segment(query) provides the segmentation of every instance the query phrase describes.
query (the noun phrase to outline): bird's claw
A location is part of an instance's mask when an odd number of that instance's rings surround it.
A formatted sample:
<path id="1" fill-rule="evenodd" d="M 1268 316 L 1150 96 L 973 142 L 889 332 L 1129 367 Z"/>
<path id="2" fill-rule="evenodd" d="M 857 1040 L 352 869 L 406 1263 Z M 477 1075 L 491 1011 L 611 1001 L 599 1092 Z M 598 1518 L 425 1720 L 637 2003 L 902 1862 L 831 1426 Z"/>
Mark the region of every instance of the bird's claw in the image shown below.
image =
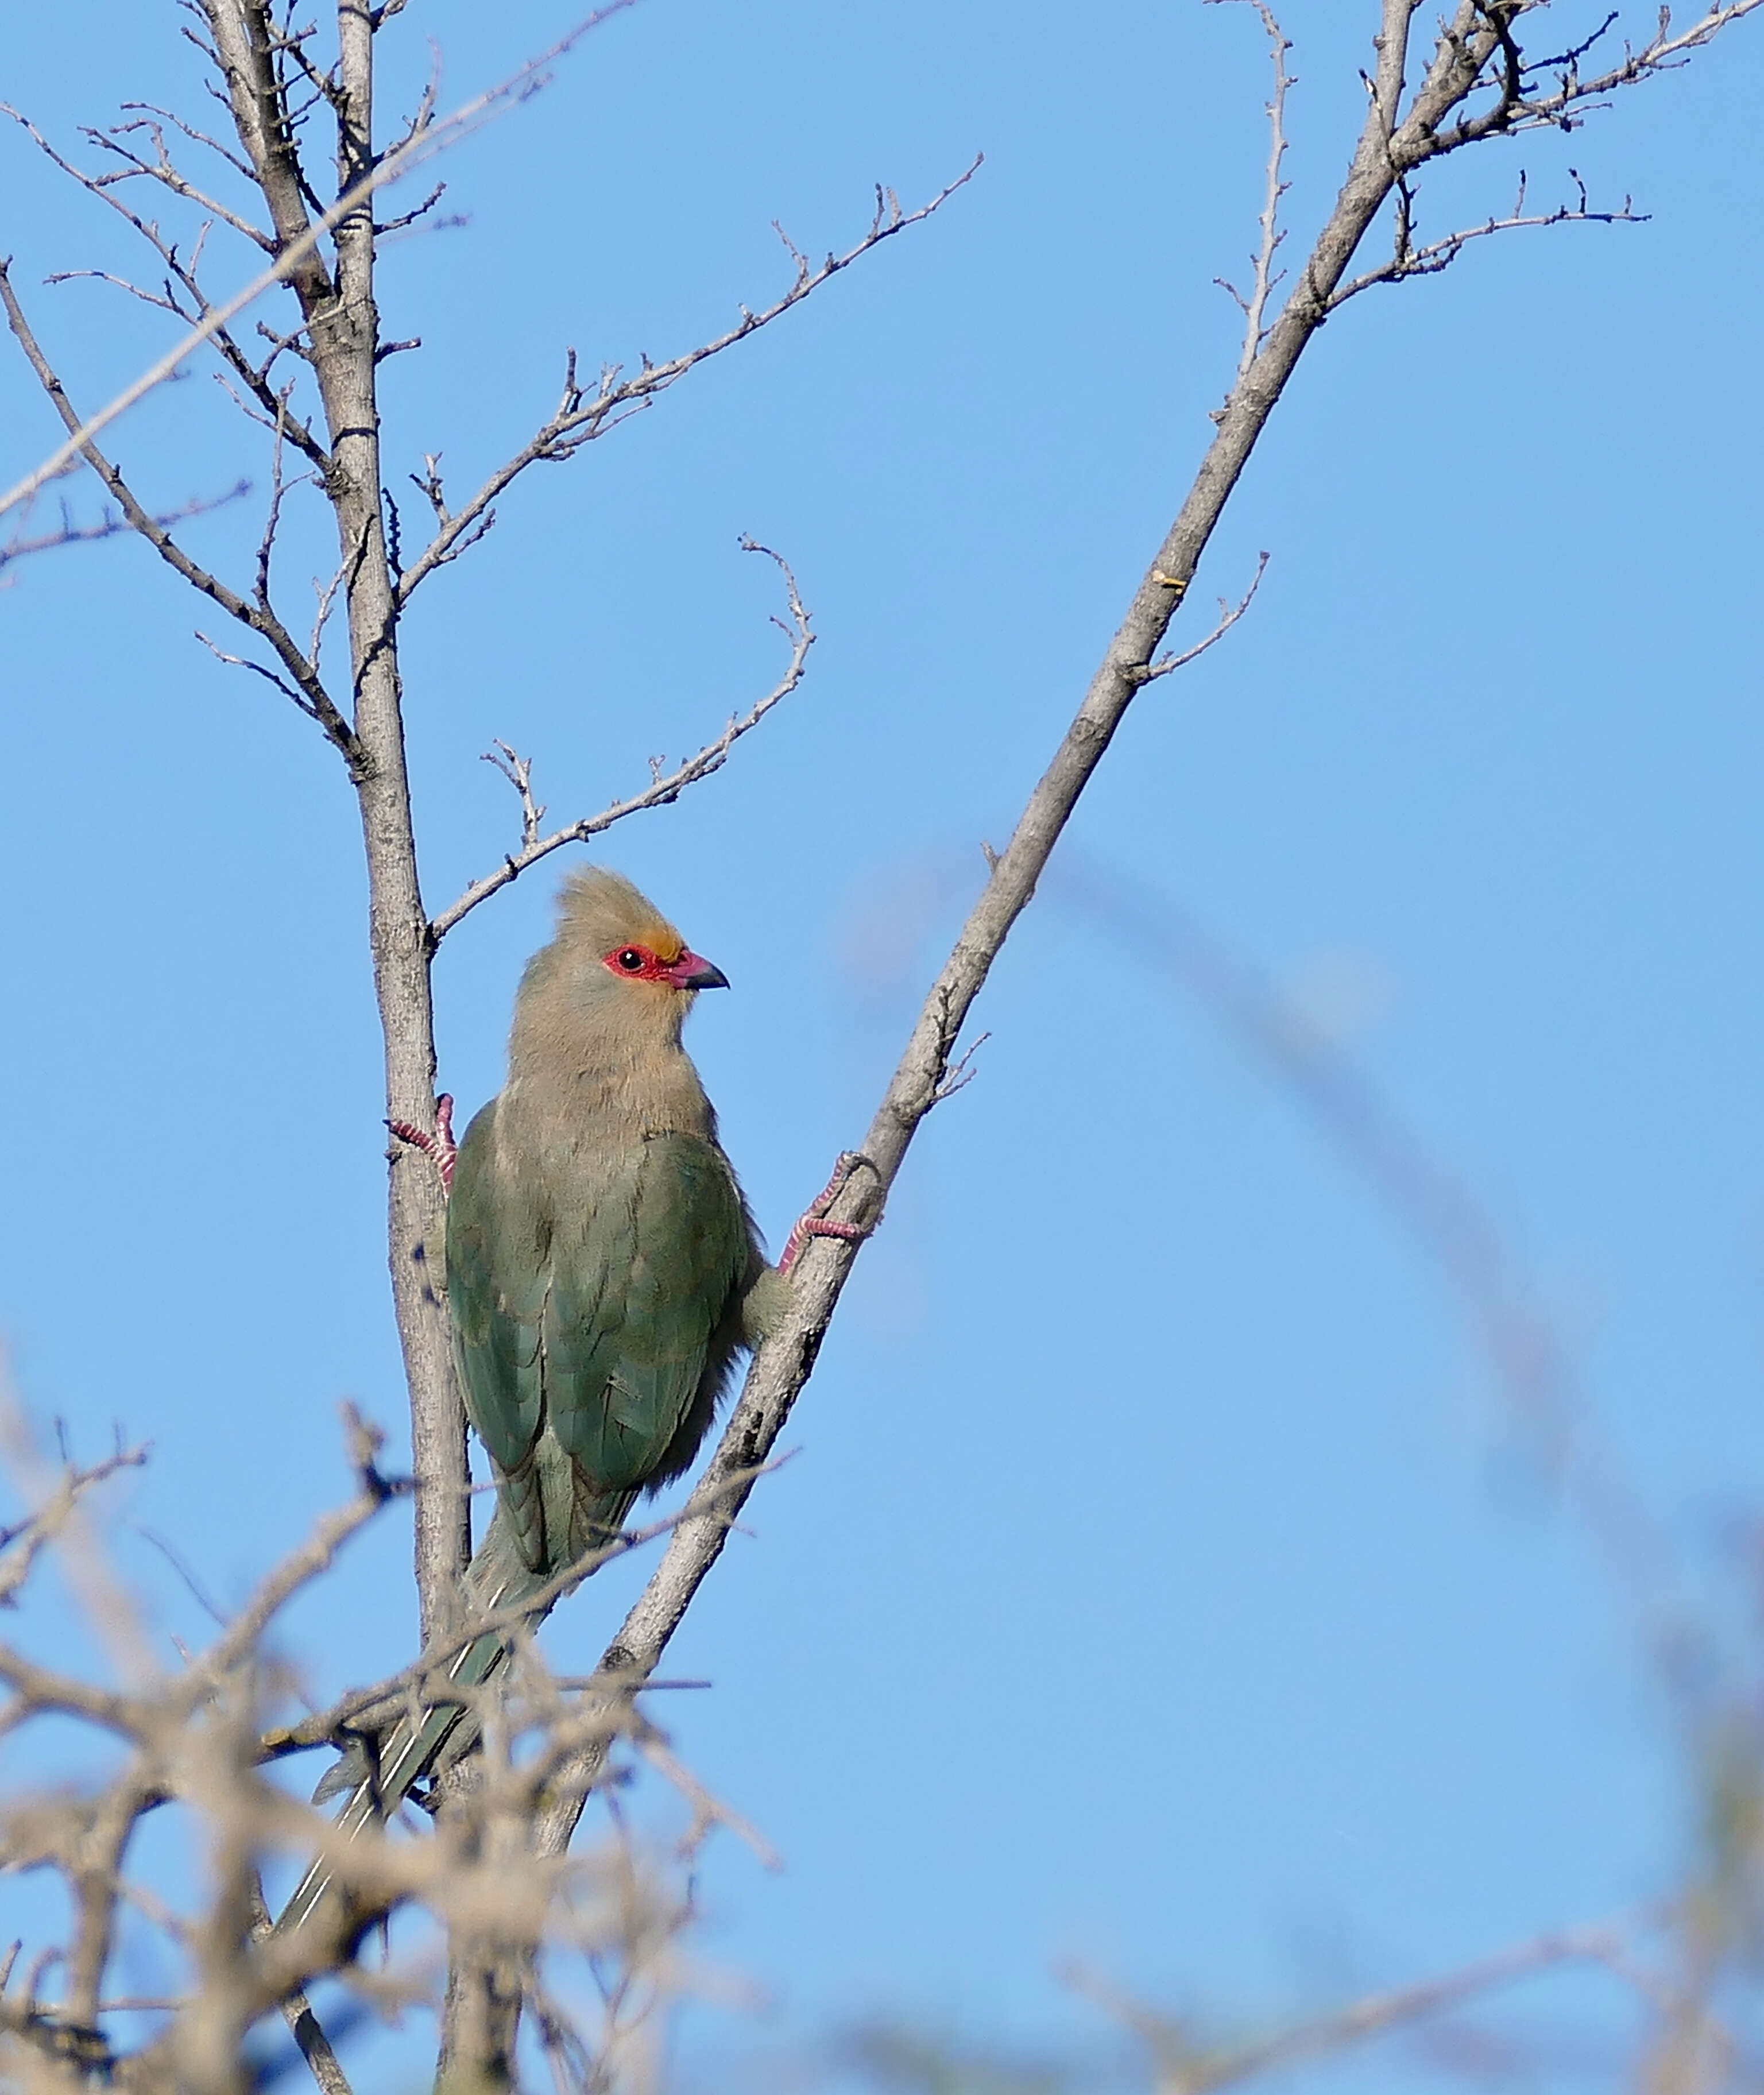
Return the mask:
<path id="1" fill-rule="evenodd" d="M 440 1177 L 444 1193 L 450 1190 L 458 1152 L 451 1131 L 453 1102 L 451 1094 L 442 1093 L 436 1099 L 436 1128 L 433 1135 L 403 1120 L 389 1120 L 386 1124 L 394 1138 L 420 1151 L 430 1159 Z"/>
<path id="2" fill-rule="evenodd" d="M 859 1242 L 873 1233 L 876 1224 L 843 1222 L 828 1219 L 828 1211 L 858 1167 L 875 1168 L 860 1152 L 842 1152 L 829 1183 L 792 1228 L 778 1263 L 778 1271 L 786 1274 L 811 1238 L 824 1237 L 847 1242 Z"/>

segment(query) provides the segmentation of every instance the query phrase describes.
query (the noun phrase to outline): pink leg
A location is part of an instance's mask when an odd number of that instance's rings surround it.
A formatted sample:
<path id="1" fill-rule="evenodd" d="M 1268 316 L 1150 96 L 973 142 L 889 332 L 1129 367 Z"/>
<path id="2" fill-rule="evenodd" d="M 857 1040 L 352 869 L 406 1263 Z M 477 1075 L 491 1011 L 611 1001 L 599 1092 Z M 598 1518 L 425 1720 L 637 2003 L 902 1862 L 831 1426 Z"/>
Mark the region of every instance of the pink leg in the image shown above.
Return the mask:
<path id="1" fill-rule="evenodd" d="M 394 1120 L 387 1123 L 392 1135 L 428 1156 L 439 1174 L 444 1192 L 450 1189 L 458 1151 L 451 1130 L 453 1104 L 451 1095 L 442 1092 L 436 1101 L 436 1132 L 432 1135 L 407 1122 Z"/>
<path id="2" fill-rule="evenodd" d="M 860 1241 L 873 1232 L 873 1224 L 851 1224 L 827 1220 L 826 1213 L 858 1165 L 869 1161 L 856 1152 L 843 1152 L 827 1186 L 793 1227 L 778 1263 L 778 1271 L 787 1274 L 808 1242 L 813 1237 L 826 1237 L 848 1242 Z"/>

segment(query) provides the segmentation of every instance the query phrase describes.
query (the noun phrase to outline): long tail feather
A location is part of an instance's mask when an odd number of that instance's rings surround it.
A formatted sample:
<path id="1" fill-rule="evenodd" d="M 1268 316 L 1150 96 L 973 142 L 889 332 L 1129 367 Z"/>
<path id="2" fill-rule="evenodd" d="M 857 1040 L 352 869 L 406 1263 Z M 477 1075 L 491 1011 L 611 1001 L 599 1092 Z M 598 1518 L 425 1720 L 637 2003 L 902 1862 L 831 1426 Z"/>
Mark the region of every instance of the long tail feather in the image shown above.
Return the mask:
<path id="1" fill-rule="evenodd" d="M 478 1718 L 462 1701 L 432 1704 L 416 1719 L 403 1718 L 386 1734 L 337 1816 L 337 1827 L 348 1840 L 390 1816 L 418 1781 L 431 1771 L 446 1747 L 454 1759 L 468 1749 L 478 1728 Z M 499 1509 L 475 1553 L 462 1581 L 469 1620 L 515 1605 L 551 1583 L 551 1574 L 535 1573 L 526 1566 Z M 508 1631 L 488 1631 L 465 1646 L 448 1667 L 447 1685 L 467 1691 L 486 1683 L 503 1663 L 509 1650 Z M 305 1923 L 324 1898 L 337 1873 L 334 1862 L 321 1856 L 312 1862 L 275 1924 L 278 1933 L 290 1931 Z M 609 1535 L 622 1525 L 634 1492 L 609 1509 L 606 1524 Z M 541 1621 L 554 1601 L 549 1599 L 534 1606 L 531 1622 Z M 317 1794 L 329 1794 L 329 1778 Z"/>

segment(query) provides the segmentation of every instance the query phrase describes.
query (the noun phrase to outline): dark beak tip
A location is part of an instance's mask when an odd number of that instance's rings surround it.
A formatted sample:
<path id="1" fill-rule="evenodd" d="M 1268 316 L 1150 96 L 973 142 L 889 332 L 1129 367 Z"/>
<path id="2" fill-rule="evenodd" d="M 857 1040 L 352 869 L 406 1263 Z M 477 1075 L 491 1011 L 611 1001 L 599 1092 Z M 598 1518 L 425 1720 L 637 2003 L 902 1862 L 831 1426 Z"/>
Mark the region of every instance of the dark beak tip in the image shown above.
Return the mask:
<path id="1" fill-rule="evenodd" d="M 699 960 L 690 973 L 685 975 L 679 984 L 682 987 L 693 991 L 728 988 L 730 984 L 727 978 L 719 968 L 707 960 Z"/>

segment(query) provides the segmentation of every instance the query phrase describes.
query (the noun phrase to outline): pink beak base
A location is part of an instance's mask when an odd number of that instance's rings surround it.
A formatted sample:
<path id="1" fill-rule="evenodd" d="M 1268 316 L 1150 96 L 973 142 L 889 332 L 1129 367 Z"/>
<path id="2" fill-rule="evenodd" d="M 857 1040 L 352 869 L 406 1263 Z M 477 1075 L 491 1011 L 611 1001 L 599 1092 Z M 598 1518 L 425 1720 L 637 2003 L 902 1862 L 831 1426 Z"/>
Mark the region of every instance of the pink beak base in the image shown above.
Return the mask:
<path id="1" fill-rule="evenodd" d="M 719 967 L 689 950 L 682 952 L 677 961 L 664 970 L 666 979 L 674 987 L 685 991 L 730 987 L 729 981 Z"/>

